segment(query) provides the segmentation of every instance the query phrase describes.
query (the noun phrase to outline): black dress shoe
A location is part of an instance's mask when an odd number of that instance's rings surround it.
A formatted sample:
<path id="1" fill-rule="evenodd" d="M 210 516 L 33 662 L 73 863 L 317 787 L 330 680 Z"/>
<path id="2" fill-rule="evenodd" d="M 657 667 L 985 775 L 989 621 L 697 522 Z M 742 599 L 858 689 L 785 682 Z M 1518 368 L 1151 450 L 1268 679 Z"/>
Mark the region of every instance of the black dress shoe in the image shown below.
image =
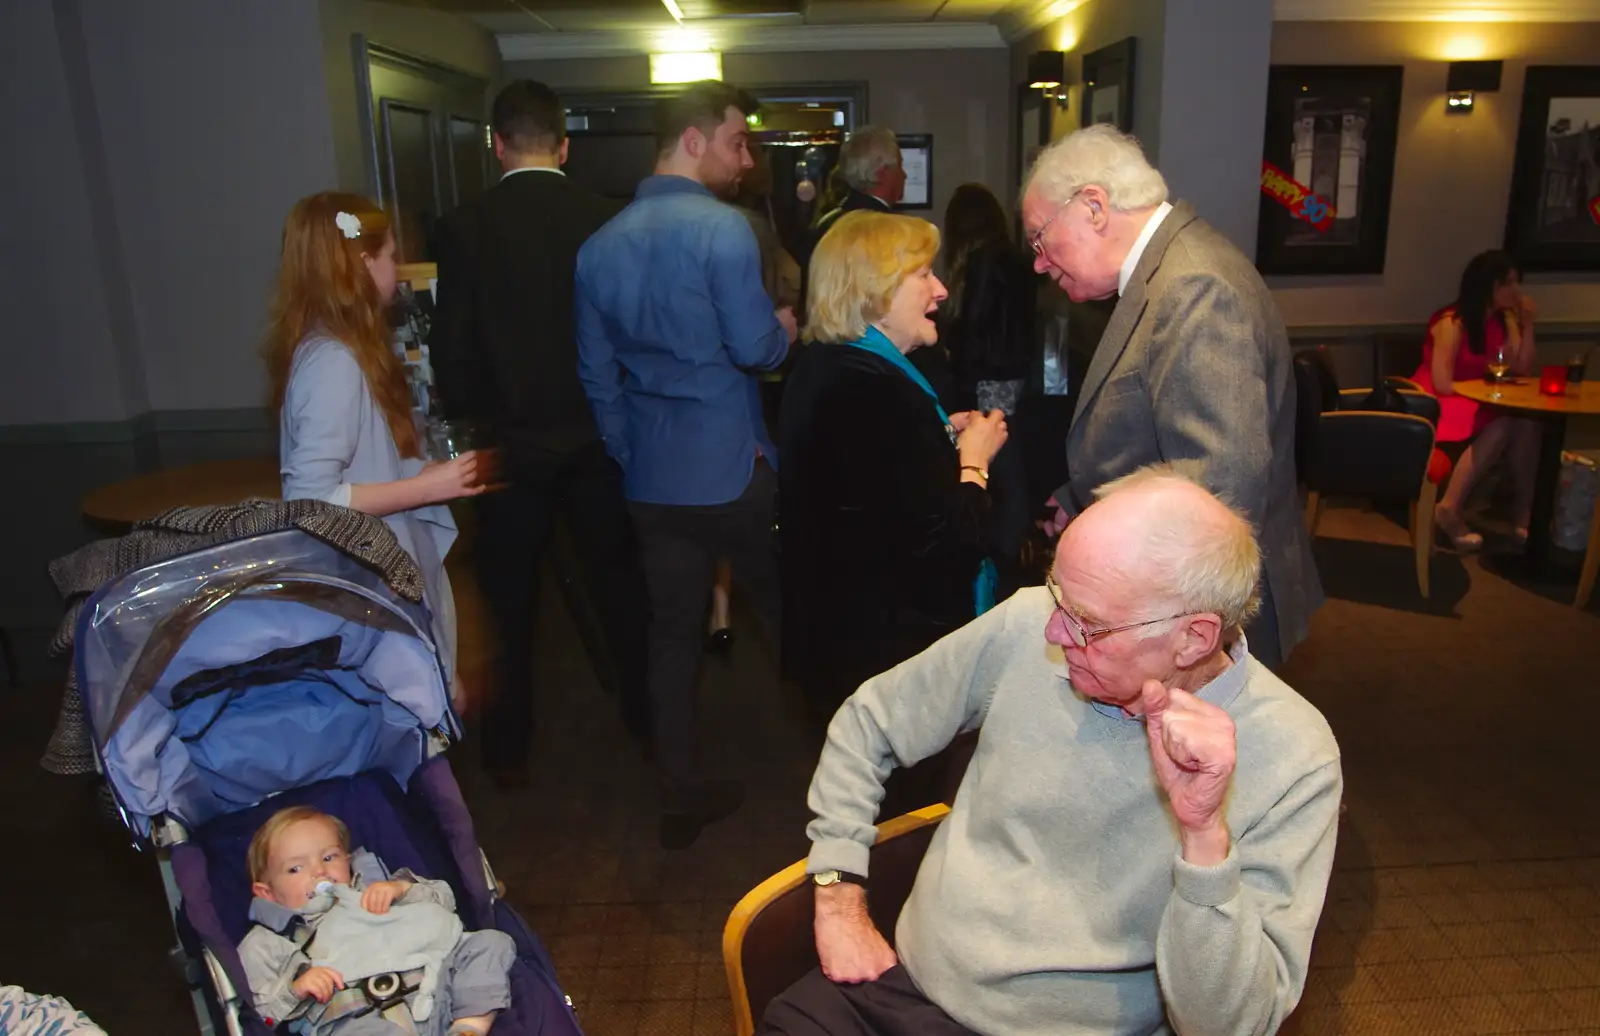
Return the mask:
<path id="1" fill-rule="evenodd" d="M 734 637 L 732 628 L 724 627 L 711 632 L 706 639 L 705 652 L 725 658 L 730 652 Z"/>
<path id="2" fill-rule="evenodd" d="M 704 827 L 736 812 L 742 804 L 744 796 L 744 785 L 735 781 L 717 781 L 709 784 L 697 795 L 691 808 L 684 811 L 664 811 L 660 820 L 659 833 L 660 844 L 664 849 L 676 851 L 686 849 L 696 841 Z"/>

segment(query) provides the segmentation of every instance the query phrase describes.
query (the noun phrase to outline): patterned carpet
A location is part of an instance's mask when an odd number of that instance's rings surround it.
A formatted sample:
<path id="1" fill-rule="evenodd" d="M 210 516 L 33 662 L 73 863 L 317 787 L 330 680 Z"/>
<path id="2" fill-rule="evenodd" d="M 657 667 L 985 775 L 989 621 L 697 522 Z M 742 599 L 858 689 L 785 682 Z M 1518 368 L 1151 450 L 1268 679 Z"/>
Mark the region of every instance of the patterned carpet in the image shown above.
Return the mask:
<path id="1" fill-rule="evenodd" d="M 1319 529 L 1318 554 L 1332 597 L 1284 675 L 1329 717 L 1344 751 L 1348 809 L 1304 1001 L 1284 1031 L 1302 1036 L 1600 1031 L 1600 649 L 1600 609 L 1572 610 L 1569 586 L 1530 587 L 1507 582 L 1495 560 L 1438 556 L 1432 602 L 1418 597 L 1403 529 L 1384 515 L 1334 506 Z M 718 939 L 729 908 L 745 890 L 805 853 L 803 794 L 811 766 L 761 650 L 746 636 L 728 661 L 708 660 L 704 679 L 708 736 L 727 746 L 726 766 L 752 776 L 748 805 L 685 853 L 667 855 L 656 846 L 649 776 L 627 747 L 610 702 L 594 685 L 571 625 L 552 596 L 539 655 L 548 698 L 532 788 L 509 795 L 480 784 L 466 745 L 458 765 L 483 841 L 512 901 L 548 942 L 591 1036 L 732 1032 Z M 12 831 L 0 911 L 0 982 L 68 997 L 116 1036 L 194 1031 L 188 999 L 163 957 L 172 940 L 156 870 L 98 816 L 86 786 L 40 772 L 34 764 L 57 705 L 51 689 L 35 687 L 6 691 L 11 708 L 0 735 L 0 785 L 8 793 Z"/>

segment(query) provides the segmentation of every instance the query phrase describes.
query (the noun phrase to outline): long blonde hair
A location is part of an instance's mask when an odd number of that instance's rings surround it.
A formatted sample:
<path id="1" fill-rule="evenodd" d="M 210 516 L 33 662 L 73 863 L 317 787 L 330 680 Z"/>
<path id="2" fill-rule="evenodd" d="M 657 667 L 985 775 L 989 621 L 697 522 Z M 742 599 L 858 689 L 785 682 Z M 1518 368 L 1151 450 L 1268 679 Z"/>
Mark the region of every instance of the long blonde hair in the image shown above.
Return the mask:
<path id="1" fill-rule="evenodd" d="M 384 304 L 363 259 L 380 253 L 390 238 L 390 217 L 370 200 L 356 194 L 323 192 L 298 201 L 286 220 L 282 241 L 282 257 L 264 352 L 271 385 L 273 410 L 281 410 L 295 353 L 306 336 L 318 331 L 339 340 L 351 350 L 385 418 L 401 457 L 421 457 L 419 438 L 411 414 L 411 402 L 402 362 L 391 345 Z M 340 220 L 357 232 L 348 238 Z"/>

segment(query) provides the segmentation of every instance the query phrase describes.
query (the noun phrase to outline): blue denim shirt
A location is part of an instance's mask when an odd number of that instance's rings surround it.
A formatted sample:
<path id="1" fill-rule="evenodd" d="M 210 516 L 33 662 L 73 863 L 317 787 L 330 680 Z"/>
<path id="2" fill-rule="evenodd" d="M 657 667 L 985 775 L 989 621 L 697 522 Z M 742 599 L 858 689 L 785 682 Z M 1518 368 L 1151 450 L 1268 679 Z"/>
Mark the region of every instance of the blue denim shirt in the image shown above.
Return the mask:
<path id="1" fill-rule="evenodd" d="M 788 338 L 763 287 L 758 246 L 747 220 L 700 184 L 678 176 L 655 175 L 641 182 L 634 201 L 585 243 L 579 254 L 576 277 L 578 370 L 607 450 L 623 468 L 625 496 L 632 501 L 677 505 L 713 505 L 737 499 L 749 483 L 758 449 L 774 464 L 775 454 L 761 414 L 755 372 L 776 368 L 787 355 Z"/>

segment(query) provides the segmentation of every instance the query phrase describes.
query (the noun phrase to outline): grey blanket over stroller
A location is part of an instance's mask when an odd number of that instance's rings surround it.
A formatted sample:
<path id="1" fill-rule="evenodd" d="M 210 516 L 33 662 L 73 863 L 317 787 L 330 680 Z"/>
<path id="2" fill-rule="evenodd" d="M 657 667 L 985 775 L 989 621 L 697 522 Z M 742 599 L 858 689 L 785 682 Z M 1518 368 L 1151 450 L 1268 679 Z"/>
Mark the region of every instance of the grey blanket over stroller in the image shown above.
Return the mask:
<path id="1" fill-rule="evenodd" d="M 422 601 L 425 585 L 419 568 L 382 519 L 312 499 L 289 500 L 255 500 L 226 505 L 175 508 L 136 524 L 128 534 L 88 544 L 48 565 L 51 577 L 66 603 L 66 610 L 49 649 L 53 658 L 71 654 L 81 609 L 92 594 L 106 582 L 156 562 L 218 544 L 293 528 L 300 529 L 376 569 L 395 592 L 410 601 Z M 69 668 L 57 723 L 40 764 L 44 769 L 64 776 L 98 772 L 74 670 Z"/>

